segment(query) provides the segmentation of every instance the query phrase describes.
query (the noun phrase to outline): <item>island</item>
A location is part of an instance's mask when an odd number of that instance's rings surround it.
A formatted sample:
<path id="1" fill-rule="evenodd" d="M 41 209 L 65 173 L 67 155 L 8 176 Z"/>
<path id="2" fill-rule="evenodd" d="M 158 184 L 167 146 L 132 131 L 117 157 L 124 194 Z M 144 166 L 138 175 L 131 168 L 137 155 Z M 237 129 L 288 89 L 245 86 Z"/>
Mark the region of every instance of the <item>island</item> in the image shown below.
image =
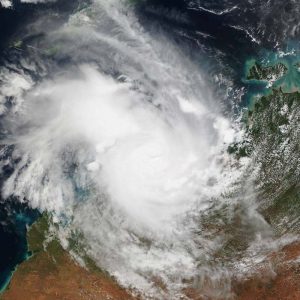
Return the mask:
<path id="1" fill-rule="evenodd" d="M 277 80 L 286 74 L 287 74 L 288 70 L 287 66 L 286 66 L 282 63 L 278 63 L 272 66 L 263 66 L 255 61 L 255 64 L 250 68 L 249 73 L 247 76 L 247 80 L 256 80 L 269 81 L 273 81 L 273 82 Z"/>

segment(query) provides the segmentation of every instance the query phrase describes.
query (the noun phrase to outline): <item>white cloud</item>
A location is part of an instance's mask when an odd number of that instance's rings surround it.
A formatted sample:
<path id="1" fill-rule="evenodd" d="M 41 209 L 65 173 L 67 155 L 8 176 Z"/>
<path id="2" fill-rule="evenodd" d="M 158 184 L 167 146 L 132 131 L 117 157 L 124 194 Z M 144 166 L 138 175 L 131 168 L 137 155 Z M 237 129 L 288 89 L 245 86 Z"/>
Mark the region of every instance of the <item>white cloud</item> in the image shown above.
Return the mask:
<path id="1" fill-rule="evenodd" d="M 34 3 L 34 4 L 50 2 L 55 2 L 58 0 L 21 0 L 22 3 Z M 11 0 L 0 0 L 0 3 L 3 8 L 12 8 L 13 6 L 13 4 Z"/>
<path id="2" fill-rule="evenodd" d="M 52 212 L 61 224 L 62 236 L 74 231 L 82 233 L 86 252 L 101 267 L 113 275 L 125 286 L 139 289 L 148 294 L 160 292 L 152 284 L 153 277 L 159 276 L 173 294 L 169 298 L 175 299 L 179 297 L 177 292 L 183 287 L 182 280 L 199 274 L 198 259 L 209 256 L 211 251 L 217 245 L 195 233 L 194 219 L 185 217 L 187 213 L 198 214 L 209 205 L 210 199 L 220 197 L 222 193 L 235 178 L 233 173 L 226 177 L 226 164 L 228 157 L 222 152 L 234 134 L 230 122 L 220 113 L 218 100 L 214 98 L 197 65 L 178 51 L 177 46 L 158 33 L 148 34 L 140 26 L 137 19 L 117 1 L 95 1 L 94 5 L 73 15 L 65 26 L 49 34 L 42 45 L 56 45 L 60 56 L 71 54 L 76 66 L 65 66 L 58 72 L 32 85 L 23 74 L 23 80 L 16 75 L 20 92 L 15 93 L 14 97 L 20 100 L 17 112 L 7 116 L 7 126 L 15 142 L 15 157 L 21 158 L 13 174 L 4 185 L 4 196 L 13 195 L 28 199 L 33 207 Z M 11 89 L 6 86 L 7 95 Z"/>
<path id="3" fill-rule="evenodd" d="M 2 7 L 7 8 L 11 8 L 12 6 L 12 2 L 9 0 L 0 0 L 0 3 Z"/>

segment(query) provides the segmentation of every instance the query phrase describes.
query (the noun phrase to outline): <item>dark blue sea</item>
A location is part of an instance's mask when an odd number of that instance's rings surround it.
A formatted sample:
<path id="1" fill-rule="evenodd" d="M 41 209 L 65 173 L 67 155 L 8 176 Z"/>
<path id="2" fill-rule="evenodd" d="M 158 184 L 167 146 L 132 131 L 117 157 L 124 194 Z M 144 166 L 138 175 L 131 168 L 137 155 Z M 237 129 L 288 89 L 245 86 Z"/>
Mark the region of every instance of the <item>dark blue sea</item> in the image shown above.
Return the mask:
<path id="1" fill-rule="evenodd" d="M 196 10 L 186 6 L 189 1 L 179 0 L 150 0 L 141 2 L 136 8 L 142 24 L 151 27 L 157 21 L 180 45 L 189 44 L 188 49 L 193 49 L 194 53 L 202 51 L 217 64 L 216 54 L 220 55 L 220 60 L 222 72 L 231 72 L 230 77 L 235 80 L 235 84 L 243 86 L 244 66 L 246 59 L 256 56 L 261 46 L 270 47 L 274 46 L 266 40 L 264 44 L 259 46 L 251 41 L 250 37 L 243 31 L 231 25 L 236 25 L 240 22 L 245 26 L 245 20 L 250 20 L 252 25 L 258 22 L 257 14 L 250 11 L 248 16 L 241 15 L 242 9 L 226 14 L 215 14 L 205 10 Z M 15 268 L 29 256 L 26 239 L 27 228 L 38 218 L 39 213 L 31 209 L 25 204 L 20 204 L 16 198 L 8 201 L 0 201 L 0 290 L 6 286 Z M 63 0 L 54 3 L 34 5 L 30 4 L 22 4 L 18 1 L 14 1 L 14 9 L 0 9 L 0 65 L 5 60 L 10 51 L 9 44 L 10 39 L 18 32 L 22 31 L 23 25 L 30 21 L 38 13 L 47 13 L 51 11 L 68 14 L 84 1 Z M 203 1 L 207 6 L 217 10 L 226 8 L 225 1 L 216 1 Z M 5 179 L 5 175 L 0 181 L 0 187 Z M 240 0 L 231 2 L 242 5 Z"/>
<path id="2" fill-rule="evenodd" d="M 0 289 L 3 290 L 9 282 L 10 279 L 15 268 L 29 256 L 26 239 L 27 227 L 31 225 L 38 217 L 38 212 L 30 209 L 24 204 L 23 204 L 14 201 L 0 202 L 0 274 Z"/>

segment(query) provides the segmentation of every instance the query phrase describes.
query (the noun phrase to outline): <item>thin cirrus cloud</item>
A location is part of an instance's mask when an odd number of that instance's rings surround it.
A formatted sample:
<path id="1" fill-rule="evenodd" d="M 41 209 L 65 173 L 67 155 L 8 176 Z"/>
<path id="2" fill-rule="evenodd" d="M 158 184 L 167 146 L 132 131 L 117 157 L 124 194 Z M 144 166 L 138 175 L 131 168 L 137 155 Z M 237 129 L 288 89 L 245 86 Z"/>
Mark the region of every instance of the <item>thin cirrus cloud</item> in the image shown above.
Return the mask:
<path id="1" fill-rule="evenodd" d="M 56 72 L 37 81 L 19 70 L 16 75 L 4 70 L 2 75 L 5 88 L 1 100 L 10 94 L 15 98 L 14 111 L 7 114 L 3 104 L 1 111 L 5 115 L 7 131 L 11 133 L 9 141 L 15 146 L 13 157 L 17 158 L 14 172 L 4 184 L 3 194 L 6 198 L 13 195 L 22 200 L 26 199 L 32 207 L 51 213 L 59 226 L 59 235 L 65 246 L 73 233 L 81 233 L 84 252 L 126 287 L 133 287 L 148 295 L 167 293 L 152 283 L 153 277 L 159 276 L 172 294 L 173 299 L 179 298 L 178 293 L 184 286 L 183 280 L 199 275 L 198 261 L 218 246 L 195 233 L 196 221 L 186 215 L 199 214 L 209 206 L 212 199 L 220 198 L 223 193 L 239 174 L 238 170 L 226 169 L 229 158 L 225 148 L 234 140 L 236 134 L 229 119 L 224 117 L 200 67 L 180 52 L 177 47 L 162 34 L 145 32 L 129 8 L 118 1 L 95 1 L 90 8 L 74 13 L 65 25 L 45 36 L 44 44 L 57 44 L 57 55 L 63 57 L 72 53 L 69 65 L 57 66 Z"/>

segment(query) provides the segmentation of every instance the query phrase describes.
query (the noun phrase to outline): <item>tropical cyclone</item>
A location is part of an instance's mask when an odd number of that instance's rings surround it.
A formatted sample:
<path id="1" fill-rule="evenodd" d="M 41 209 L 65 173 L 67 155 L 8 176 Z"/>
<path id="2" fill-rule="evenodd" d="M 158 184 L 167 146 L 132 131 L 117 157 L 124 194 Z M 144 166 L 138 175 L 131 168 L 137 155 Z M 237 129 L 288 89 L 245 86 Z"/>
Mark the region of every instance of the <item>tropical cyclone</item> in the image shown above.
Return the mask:
<path id="1" fill-rule="evenodd" d="M 61 28 L 51 30 L 44 35 L 35 35 L 27 44 L 25 40 L 21 46 L 34 61 L 21 60 L 19 65 L 5 69 L 3 78 L 7 92 L 11 94 L 10 83 L 13 77 L 19 84 L 12 94 L 2 96 L 6 130 L 10 132 L 9 142 L 13 145 L 14 171 L 3 187 L 3 195 L 7 198 L 14 196 L 20 199 L 27 199 L 30 206 L 51 214 L 60 242 L 65 249 L 74 252 L 78 262 L 86 255 L 125 287 L 134 289 L 148 297 L 166 297 L 179 298 L 186 283 L 196 277 L 201 277 L 203 273 L 198 267 L 198 260 L 203 260 L 204 269 L 212 251 L 222 246 L 217 240 L 211 241 L 196 233 L 199 214 L 216 202 L 227 201 L 221 194 L 231 189 L 230 183 L 239 175 L 239 170 L 230 168 L 231 160 L 225 148 L 234 138 L 235 131 L 229 118 L 224 115 L 201 70 L 192 60 L 177 49 L 176 45 L 162 33 L 145 31 L 138 21 L 131 6 L 121 1 L 95 1 L 91 5 L 78 9 Z M 14 106 L 5 112 L 7 96 L 14 97 Z M 72 236 L 78 237 L 79 249 L 72 249 Z M 58 51 L 47 51 L 55 42 Z M 154 278 L 162 282 L 162 286 L 153 284 Z M 226 176 L 228 170 L 232 176 Z"/>
<path id="2" fill-rule="evenodd" d="M 226 102 L 241 100 L 230 96 L 241 91 L 226 77 L 230 72 L 214 76 L 205 68 L 207 57 L 196 51 L 191 56 L 183 44 L 156 23 L 146 26 L 140 21 L 145 1 L 135 4 L 117 0 L 105 1 L 97 0 L 74 8 L 67 16 L 56 13 L 38 15 L 11 44 L 10 52 L 0 72 L 2 85 L 0 102 L 3 140 L 2 166 L 11 170 L 3 186 L 2 194 L 7 199 L 15 198 L 48 215 L 46 224 L 51 230 L 46 233 L 42 230 L 38 251 L 16 273 L 17 284 L 28 275 L 33 281 L 33 288 L 58 274 L 68 279 L 72 271 L 89 278 L 86 283 L 91 294 L 102 288 L 94 290 L 89 280 L 98 280 L 99 276 L 82 268 L 101 270 L 108 276 L 106 283 L 127 298 L 129 291 L 146 299 L 174 299 L 202 297 L 221 299 L 233 297 L 236 291 L 232 284 L 256 275 L 256 265 L 268 265 L 270 254 L 296 240 L 296 235 L 284 235 L 284 229 L 297 229 L 297 219 L 289 207 L 290 201 L 285 206 L 281 198 L 295 199 L 298 181 L 297 149 L 299 116 L 299 92 L 288 93 L 278 88 L 268 95 L 259 98 L 248 113 L 244 127 L 240 117 L 229 110 Z M 230 23 L 230 16 L 237 13 L 243 15 L 242 4 L 216 9 L 204 3 L 197 4 L 201 12 L 222 20 L 225 29 L 241 30 L 242 26 Z M 269 67 L 257 63 L 247 79 L 274 80 L 284 79 L 288 71 L 283 63 Z M 188 24 L 182 11 L 173 11 L 166 18 Z M 223 96 L 214 91 L 215 85 L 227 85 Z M 45 225 L 43 217 L 28 237 Z M 81 291 L 80 278 L 76 276 L 72 286 Z M 287 224 L 280 223 L 281 215 L 291 216 Z M 257 32 L 248 27 L 246 38 Z M 224 54 L 213 48 L 219 59 Z M 13 280 L 11 293 L 15 291 L 17 285 Z M 31 268 L 42 273 L 37 278 Z M 160 12 L 149 5 L 152 13 Z M 41 34 L 41 23 L 47 25 Z M 52 294 L 58 291 L 49 287 Z M 234 107 L 242 104 L 235 101 Z M 120 289 L 116 282 L 127 290 Z M 188 11 L 196 9 L 190 5 Z M 52 258 L 59 263 L 56 267 Z"/>

